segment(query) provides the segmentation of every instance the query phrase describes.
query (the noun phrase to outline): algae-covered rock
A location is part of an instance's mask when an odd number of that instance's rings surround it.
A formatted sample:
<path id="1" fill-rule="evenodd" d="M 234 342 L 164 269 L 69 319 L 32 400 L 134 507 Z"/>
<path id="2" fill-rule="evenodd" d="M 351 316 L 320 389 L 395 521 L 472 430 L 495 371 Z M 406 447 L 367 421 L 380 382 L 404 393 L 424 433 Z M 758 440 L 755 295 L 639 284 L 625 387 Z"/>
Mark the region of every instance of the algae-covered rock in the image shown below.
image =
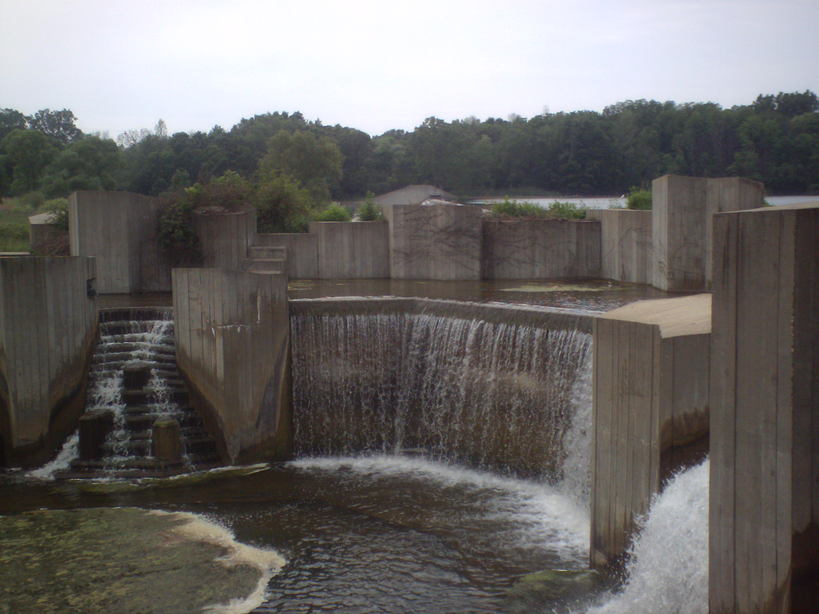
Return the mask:
<path id="1" fill-rule="evenodd" d="M 557 569 L 535 572 L 522 577 L 508 592 L 506 611 L 515 614 L 528 614 L 541 611 L 555 611 L 554 606 L 566 604 L 587 598 L 602 588 L 604 580 L 602 575 L 594 570 L 570 570 Z"/>
<path id="2" fill-rule="evenodd" d="M 144 614 L 169 614 L 201 611 L 231 601 L 246 603 L 248 611 L 260 602 L 267 580 L 284 563 L 277 553 L 250 548 L 236 542 L 229 532 L 192 514 L 155 512 L 131 508 L 48 510 L 0 517 L 0 612 L 8 611 L 17 614 L 49 612 Z"/>

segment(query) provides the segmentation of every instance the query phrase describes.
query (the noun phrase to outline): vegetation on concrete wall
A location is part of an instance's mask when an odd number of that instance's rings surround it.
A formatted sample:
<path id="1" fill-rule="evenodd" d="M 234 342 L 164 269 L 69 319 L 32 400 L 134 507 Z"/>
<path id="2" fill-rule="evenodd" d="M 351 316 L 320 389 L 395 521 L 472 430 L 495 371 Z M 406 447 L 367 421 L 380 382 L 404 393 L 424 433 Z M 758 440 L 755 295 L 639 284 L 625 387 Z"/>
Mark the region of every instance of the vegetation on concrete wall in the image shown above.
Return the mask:
<path id="1" fill-rule="evenodd" d="M 531 202 L 512 200 L 507 197 L 501 202 L 491 205 L 490 216 L 498 218 L 527 218 L 556 219 L 586 219 L 586 208 L 567 202 L 553 202 L 546 208 Z"/>

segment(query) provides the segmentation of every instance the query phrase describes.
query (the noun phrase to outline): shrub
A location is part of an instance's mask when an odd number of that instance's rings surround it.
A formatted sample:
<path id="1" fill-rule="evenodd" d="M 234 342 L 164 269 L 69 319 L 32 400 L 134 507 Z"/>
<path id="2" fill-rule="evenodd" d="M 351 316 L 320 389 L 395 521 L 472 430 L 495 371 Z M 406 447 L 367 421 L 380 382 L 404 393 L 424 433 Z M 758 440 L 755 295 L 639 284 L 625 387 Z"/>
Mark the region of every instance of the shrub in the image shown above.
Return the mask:
<path id="1" fill-rule="evenodd" d="M 650 210 L 652 207 L 652 196 L 650 191 L 632 187 L 627 197 L 627 208 L 635 210 Z"/>
<path id="2" fill-rule="evenodd" d="M 557 202 L 551 203 L 548 210 L 549 216 L 558 219 L 565 219 L 569 220 L 574 219 L 585 219 L 587 210 L 585 207 L 579 207 L 571 202 Z"/>
<path id="3" fill-rule="evenodd" d="M 334 203 L 329 206 L 315 215 L 315 221 L 322 221 L 326 222 L 331 221 L 350 221 L 351 217 L 350 212 L 344 207 Z"/>
<path id="4" fill-rule="evenodd" d="M 311 212 L 311 195 L 294 177 L 278 171 L 270 171 L 260 175 L 254 198 L 257 211 L 257 224 L 260 232 L 306 232 Z"/>
<path id="5" fill-rule="evenodd" d="M 68 231 L 69 225 L 68 200 L 65 198 L 57 198 L 46 201 L 43 206 L 44 211 L 51 214 L 51 222 L 58 228 L 64 231 Z"/>
<path id="6" fill-rule="evenodd" d="M 491 216 L 496 217 L 515 217 L 519 218 L 548 217 L 548 210 L 530 202 L 510 200 L 507 196 L 502 202 L 494 203 L 491 208 Z"/>
<path id="7" fill-rule="evenodd" d="M 383 214 L 380 206 L 374 202 L 374 194 L 371 192 L 367 192 L 364 203 L 359 208 L 357 213 L 360 221 L 375 221 L 383 219 Z"/>

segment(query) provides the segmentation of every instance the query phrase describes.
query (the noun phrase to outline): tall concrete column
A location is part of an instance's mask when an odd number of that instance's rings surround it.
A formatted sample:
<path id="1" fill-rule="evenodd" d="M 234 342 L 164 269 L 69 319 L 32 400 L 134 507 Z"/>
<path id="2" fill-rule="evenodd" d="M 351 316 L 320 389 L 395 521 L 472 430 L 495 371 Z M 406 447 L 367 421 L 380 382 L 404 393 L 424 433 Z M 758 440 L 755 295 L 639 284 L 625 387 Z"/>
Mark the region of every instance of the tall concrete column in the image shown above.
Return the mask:
<path id="1" fill-rule="evenodd" d="M 819 264 L 819 203 L 804 206 L 782 207 L 716 215 L 714 219 L 714 274 L 711 391 L 711 455 L 709 541 L 710 614 L 753 614 L 815 612 L 819 587 L 819 388 L 817 384 L 819 315 Z"/>
<path id="2" fill-rule="evenodd" d="M 638 516 L 647 512 L 653 496 L 661 491 L 663 484 L 675 471 L 700 461 L 708 450 L 708 389 L 710 321 L 710 296 L 706 294 L 680 298 L 640 301 L 609 312 L 595 319 L 594 332 L 592 501 L 591 506 L 591 564 L 598 568 L 618 566 L 629 545 Z"/>
<path id="3" fill-rule="evenodd" d="M 658 288 L 670 291 L 702 291 L 710 288 L 711 274 L 711 237 L 712 217 L 715 213 L 757 208 L 763 205 L 763 185 L 757 182 L 737 177 L 717 178 L 690 177 L 674 175 L 666 175 L 652 181 L 652 237 L 654 258 L 653 285 Z"/>

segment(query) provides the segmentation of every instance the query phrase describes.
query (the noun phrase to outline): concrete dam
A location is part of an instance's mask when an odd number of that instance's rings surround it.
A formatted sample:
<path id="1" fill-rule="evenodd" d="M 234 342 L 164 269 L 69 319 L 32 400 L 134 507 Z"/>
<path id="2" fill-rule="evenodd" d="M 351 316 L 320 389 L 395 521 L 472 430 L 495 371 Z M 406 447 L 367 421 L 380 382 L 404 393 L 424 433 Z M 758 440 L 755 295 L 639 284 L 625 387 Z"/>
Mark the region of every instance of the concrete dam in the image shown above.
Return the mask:
<path id="1" fill-rule="evenodd" d="M 31 510 L 77 508 L 175 509 L 214 517 L 241 538 L 276 551 L 287 561 L 269 574 L 247 611 L 810 613 L 819 593 L 816 369 L 816 204 L 761 208 L 761 185 L 744 180 L 667 176 L 654 181 L 654 211 L 607 211 L 577 225 L 484 220 L 479 210 L 448 204 L 402 205 L 387 213 L 385 222 L 317 223 L 302 235 L 258 235 L 251 211 L 204 215 L 197 222 L 205 266 L 174 268 L 151 240 L 158 203 L 145 198 L 79 193 L 71 197 L 72 258 L 0 258 L 0 519 L 41 529 Z M 479 287 L 520 278 L 520 289 L 573 270 L 572 292 L 588 291 L 584 284 L 600 276 L 611 290 L 633 281 L 622 303 L 607 302 L 603 313 L 538 305 L 513 305 L 515 284 L 493 289 L 490 300 L 509 295 L 508 304 L 409 296 L 291 298 L 287 271 L 324 281 L 324 288 L 385 277 L 392 288 L 463 282 Z M 163 292 L 166 306 L 158 324 L 111 323 L 97 294 Z M 72 582 L 62 582 L 37 597 L 4 575 L 0 604 L 29 612 L 39 598 L 59 611 Z M 113 482 L 51 479 L 58 472 L 120 476 Z M 100 233 L 88 232 L 97 213 L 111 236 L 124 232 L 129 241 L 98 241 Z M 260 247 L 280 255 L 276 270 L 259 270 Z M 0 543 L 0 553 L 17 552 L 23 542 Z"/>

